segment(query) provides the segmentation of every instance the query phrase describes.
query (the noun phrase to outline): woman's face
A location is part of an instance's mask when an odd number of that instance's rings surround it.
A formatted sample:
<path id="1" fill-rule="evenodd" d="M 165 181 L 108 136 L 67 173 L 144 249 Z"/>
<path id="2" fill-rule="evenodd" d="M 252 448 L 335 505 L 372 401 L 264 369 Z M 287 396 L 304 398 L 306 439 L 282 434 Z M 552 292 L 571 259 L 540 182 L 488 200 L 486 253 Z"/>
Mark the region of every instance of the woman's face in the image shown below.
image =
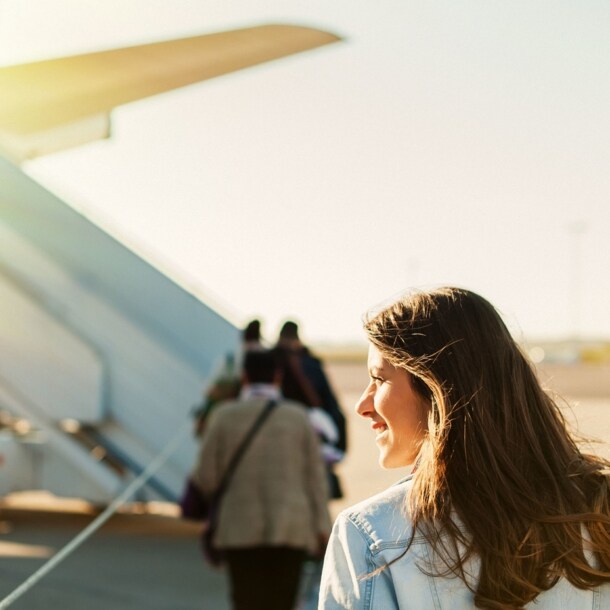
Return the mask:
<path id="1" fill-rule="evenodd" d="M 380 451 L 379 464 L 385 468 L 395 468 L 409 465 L 415 461 L 425 434 L 429 403 L 417 393 L 413 387 L 410 375 L 404 369 L 393 367 L 375 346 L 369 345 L 368 365 L 370 381 L 355 407 L 358 414 L 371 420 L 371 427 L 376 436 L 376 442 Z"/>

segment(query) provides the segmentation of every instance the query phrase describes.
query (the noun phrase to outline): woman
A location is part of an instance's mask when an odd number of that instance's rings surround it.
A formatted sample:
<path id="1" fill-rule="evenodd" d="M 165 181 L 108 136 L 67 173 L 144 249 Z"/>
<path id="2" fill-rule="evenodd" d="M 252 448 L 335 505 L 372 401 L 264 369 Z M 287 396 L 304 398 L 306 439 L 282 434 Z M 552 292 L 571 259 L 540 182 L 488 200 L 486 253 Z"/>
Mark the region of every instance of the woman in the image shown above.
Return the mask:
<path id="1" fill-rule="evenodd" d="M 534 372 L 491 304 L 477 294 L 452 287 L 407 296 L 370 318 L 364 325 L 370 342 L 369 361 L 370 381 L 355 410 L 370 421 L 380 453 L 380 463 L 385 469 L 413 465 L 413 474 L 381 494 L 343 512 L 335 523 L 324 565 L 319 609 L 382 609 L 511 609 L 529 607 L 553 610 L 610 609 L 610 483 L 607 460 L 582 454 L 567 430 L 559 408 L 541 387 Z"/>

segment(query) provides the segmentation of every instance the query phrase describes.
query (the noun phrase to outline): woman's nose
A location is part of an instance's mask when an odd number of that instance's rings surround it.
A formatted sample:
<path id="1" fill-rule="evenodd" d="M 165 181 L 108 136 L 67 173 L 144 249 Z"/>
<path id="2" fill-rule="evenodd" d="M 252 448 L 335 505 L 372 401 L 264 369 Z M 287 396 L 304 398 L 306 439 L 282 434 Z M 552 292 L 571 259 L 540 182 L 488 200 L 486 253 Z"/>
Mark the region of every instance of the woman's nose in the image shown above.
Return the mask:
<path id="1" fill-rule="evenodd" d="M 371 417 L 374 411 L 372 394 L 370 390 L 370 385 L 364 391 L 355 405 L 355 409 L 356 413 L 363 417 Z"/>

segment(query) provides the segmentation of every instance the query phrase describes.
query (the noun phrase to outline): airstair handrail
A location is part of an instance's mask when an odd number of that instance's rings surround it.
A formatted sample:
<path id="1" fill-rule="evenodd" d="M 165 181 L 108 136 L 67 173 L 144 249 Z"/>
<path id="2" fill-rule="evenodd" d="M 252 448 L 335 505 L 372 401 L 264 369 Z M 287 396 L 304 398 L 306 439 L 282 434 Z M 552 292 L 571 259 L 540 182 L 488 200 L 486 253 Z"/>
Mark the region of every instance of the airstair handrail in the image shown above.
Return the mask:
<path id="1" fill-rule="evenodd" d="M 115 498 L 101 514 L 60 550 L 40 568 L 0 602 L 0 610 L 5 610 L 32 588 L 45 576 L 79 547 L 109 519 L 116 511 L 142 487 L 179 447 L 185 435 L 191 432 L 192 425 L 191 421 L 187 420 L 159 454 L 152 460 L 144 471 L 126 487 L 124 491 Z"/>

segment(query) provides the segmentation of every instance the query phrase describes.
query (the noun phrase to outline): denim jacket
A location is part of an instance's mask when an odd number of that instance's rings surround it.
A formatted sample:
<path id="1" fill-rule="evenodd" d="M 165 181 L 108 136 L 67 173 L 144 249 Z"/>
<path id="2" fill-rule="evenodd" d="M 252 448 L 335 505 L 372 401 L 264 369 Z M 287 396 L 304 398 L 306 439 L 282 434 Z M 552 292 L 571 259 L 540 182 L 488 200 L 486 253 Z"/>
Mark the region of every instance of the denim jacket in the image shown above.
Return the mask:
<path id="1" fill-rule="evenodd" d="M 323 569 L 318 610 L 348 609 L 353 610 L 471 610 L 475 608 L 473 594 L 460 578 L 429 577 L 417 567 L 430 565 L 431 551 L 429 545 L 422 536 L 415 536 L 409 551 L 403 555 L 411 535 L 411 526 L 405 511 L 405 498 L 411 486 L 412 477 L 408 477 L 385 491 L 341 513 L 336 520 L 328 546 Z M 610 584 L 593 591 L 579 590 L 562 578 L 552 589 L 541 594 L 526 607 L 538 610 L 610 610 Z M 475 559 L 466 569 L 474 584 L 479 567 Z M 399 557 L 397 561 L 374 576 L 365 577 Z"/>

